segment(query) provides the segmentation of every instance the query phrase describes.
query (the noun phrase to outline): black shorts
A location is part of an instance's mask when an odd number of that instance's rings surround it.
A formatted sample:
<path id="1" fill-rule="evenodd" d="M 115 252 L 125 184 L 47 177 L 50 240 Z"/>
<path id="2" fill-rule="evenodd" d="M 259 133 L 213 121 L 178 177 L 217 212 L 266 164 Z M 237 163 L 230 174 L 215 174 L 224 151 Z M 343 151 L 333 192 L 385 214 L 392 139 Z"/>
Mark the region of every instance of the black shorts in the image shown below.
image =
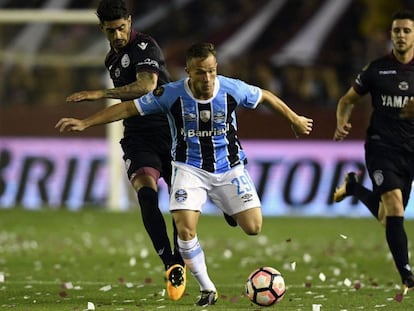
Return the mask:
<path id="1" fill-rule="evenodd" d="M 171 172 L 171 140 L 170 131 L 163 128 L 157 128 L 150 132 L 140 133 L 135 135 L 129 134 L 120 141 L 121 146 L 124 153 L 123 158 L 125 162 L 127 171 L 128 178 L 131 179 L 131 176 L 139 169 L 145 167 L 152 167 L 159 171 L 165 182 L 170 186 Z"/>
<path id="2" fill-rule="evenodd" d="M 397 151 L 376 143 L 368 142 L 365 145 L 365 157 L 367 169 L 372 182 L 374 192 L 380 195 L 394 189 L 400 189 L 402 192 L 404 209 L 408 202 L 414 175 L 414 154 L 406 151 Z"/>

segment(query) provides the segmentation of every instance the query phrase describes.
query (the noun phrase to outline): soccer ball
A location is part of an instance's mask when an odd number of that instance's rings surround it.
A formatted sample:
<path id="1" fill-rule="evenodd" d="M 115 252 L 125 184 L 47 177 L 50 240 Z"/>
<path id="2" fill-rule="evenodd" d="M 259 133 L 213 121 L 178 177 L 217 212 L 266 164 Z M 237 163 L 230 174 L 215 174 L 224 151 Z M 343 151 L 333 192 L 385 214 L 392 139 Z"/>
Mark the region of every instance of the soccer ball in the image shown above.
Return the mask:
<path id="1" fill-rule="evenodd" d="M 271 267 L 261 267 L 253 271 L 250 275 L 249 275 L 245 284 L 245 290 L 248 297 L 252 302 L 260 306 L 270 306 L 276 303 L 281 301 L 286 291 L 284 279 L 279 271 Z"/>

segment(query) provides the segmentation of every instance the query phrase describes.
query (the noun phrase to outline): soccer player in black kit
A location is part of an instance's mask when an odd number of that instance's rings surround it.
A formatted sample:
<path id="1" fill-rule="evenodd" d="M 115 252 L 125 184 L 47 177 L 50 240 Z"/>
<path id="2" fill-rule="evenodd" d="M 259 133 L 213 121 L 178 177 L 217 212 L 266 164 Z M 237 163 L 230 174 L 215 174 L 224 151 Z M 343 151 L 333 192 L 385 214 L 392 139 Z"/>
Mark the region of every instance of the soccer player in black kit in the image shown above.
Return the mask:
<path id="1" fill-rule="evenodd" d="M 177 235 L 174 223 L 174 251 L 172 251 L 164 219 L 158 205 L 157 181 L 161 176 L 170 187 L 171 169 L 171 138 L 169 125 L 165 114 L 142 116 L 135 116 L 124 120 L 124 135 L 121 141 L 128 176 L 133 187 L 136 191 L 144 225 L 156 251 L 165 266 L 167 285 L 167 294 L 171 300 L 179 300 L 184 293 L 186 282 L 185 267 L 176 243 Z M 137 98 L 153 90 L 158 86 L 170 81 L 162 51 L 155 40 L 147 34 L 138 32 L 131 28 L 131 17 L 123 0 L 101 0 L 98 6 L 97 11 L 101 29 L 106 36 L 110 44 L 110 50 L 106 57 L 105 64 L 115 87 L 111 89 L 83 91 L 75 93 L 67 97 L 67 102 L 76 102 L 86 100 L 96 100 L 104 98 L 113 98 L 125 100 Z"/>
<path id="2" fill-rule="evenodd" d="M 404 113 L 404 106 L 414 98 L 414 11 L 402 10 L 395 13 L 392 17 L 391 31 L 392 51 L 387 55 L 371 62 L 360 72 L 353 85 L 343 97 L 339 100 L 336 113 L 337 121 L 337 127 L 334 134 L 334 140 L 340 141 L 347 137 L 352 127 L 350 121 L 352 110 L 360 98 L 370 92 L 373 109 L 369 125 L 366 132 L 365 147 L 365 159 L 367 170 L 373 185 L 373 191 L 368 190 L 358 182 L 358 175 L 353 172 L 347 175 L 344 182 L 334 193 L 334 200 L 338 202 L 350 195 L 354 195 L 365 204 L 376 218 L 385 224 L 385 231 L 386 239 L 396 267 L 401 278 L 404 294 L 409 289 L 414 289 L 414 277 L 410 267 L 407 236 L 404 227 L 404 212 L 408 202 L 414 175 L 414 118 Z"/>

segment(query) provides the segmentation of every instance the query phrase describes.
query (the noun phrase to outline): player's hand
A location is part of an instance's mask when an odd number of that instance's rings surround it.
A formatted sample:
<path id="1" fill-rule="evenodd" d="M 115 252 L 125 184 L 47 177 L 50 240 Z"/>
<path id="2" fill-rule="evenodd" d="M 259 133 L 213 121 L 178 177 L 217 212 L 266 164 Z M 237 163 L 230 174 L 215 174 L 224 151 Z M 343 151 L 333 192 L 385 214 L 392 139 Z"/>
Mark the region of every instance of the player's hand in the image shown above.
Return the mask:
<path id="1" fill-rule="evenodd" d="M 104 96 L 103 91 L 99 90 L 94 90 L 96 91 L 82 91 L 74 93 L 70 95 L 66 98 L 66 102 L 70 102 L 89 101 L 98 100 L 103 98 Z"/>
<path id="2" fill-rule="evenodd" d="M 309 118 L 303 116 L 299 116 L 295 121 L 295 122 L 291 124 L 291 127 L 294 133 L 296 138 L 299 138 L 300 135 L 308 135 L 311 133 L 313 126 L 313 120 Z"/>
<path id="3" fill-rule="evenodd" d="M 64 132 L 65 131 L 69 132 L 78 131 L 83 131 L 86 127 L 86 126 L 82 120 L 71 118 L 63 118 L 59 120 L 55 126 L 55 128 L 58 128 L 60 132 Z"/>
<path id="4" fill-rule="evenodd" d="M 400 117 L 403 118 L 407 119 L 414 118 L 414 101 L 413 99 L 409 99 L 411 100 L 408 100 L 404 107 L 402 108 L 400 113 Z"/>
<path id="5" fill-rule="evenodd" d="M 342 126 L 337 126 L 337 127 L 334 134 L 334 140 L 336 141 L 340 141 L 346 138 L 349 134 L 352 128 L 352 127 L 351 123 L 347 123 Z"/>

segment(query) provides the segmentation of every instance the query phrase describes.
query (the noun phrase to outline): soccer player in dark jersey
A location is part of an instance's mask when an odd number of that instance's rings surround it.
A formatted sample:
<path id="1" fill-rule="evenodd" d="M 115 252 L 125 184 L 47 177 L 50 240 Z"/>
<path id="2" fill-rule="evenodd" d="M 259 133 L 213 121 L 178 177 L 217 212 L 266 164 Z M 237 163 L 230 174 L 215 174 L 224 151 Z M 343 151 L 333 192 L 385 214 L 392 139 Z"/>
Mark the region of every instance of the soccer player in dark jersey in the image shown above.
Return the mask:
<path id="1" fill-rule="evenodd" d="M 202 208 L 208 197 L 225 213 L 234 217 L 242 230 L 249 235 L 257 235 L 261 230 L 262 223 L 261 204 L 254 185 L 244 166 L 246 156 L 238 139 L 236 113 L 237 105 L 253 109 L 263 102 L 267 103 L 271 109 L 285 117 L 291 123 L 296 135 L 309 135 L 312 129 L 313 120 L 296 114 L 280 99 L 271 92 L 235 79 L 228 78 L 217 74 L 217 62 L 215 47 L 209 43 L 199 43 L 191 46 L 187 52 L 186 71 L 189 77 L 163 85 L 152 92 L 137 99 L 120 103 L 109 107 L 86 119 L 61 118 L 55 126 L 62 131 L 81 131 L 91 126 L 102 124 L 136 115 L 150 115 L 164 112 L 169 118 L 173 140 L 172 152 L 173 158 L 173 172 L 170 199 L 170 210 L 176 223 L 178 232 L 178 243 L 181 254 L 188 268 L 199 283 L 201 295 L 195 305 L 202 306 L 214 305 L 218 298 L 216 287 L 208 275 L 204 252 L 197 236 L 197 226 Z"/>
<path id="2" fill-rule="evenodd" d="M 183 295 L 185 288 L 185 268 L 176 243 L 176 229 L 174 223 L 174 253 L 172 250 L 164 218 L 158 206 L 157 180 L 162 176 L 166 183 L 170 186 L 171 172 L 171 138 L 168 121 L 165 114 L 154 114 L 147 116 L 133 116 L 124 120 L 124 135 L 121 141 L 128 177 L 137 194 L 141 212 L 143 223 L 157 253 L 165 266 L 167 285 L 167 293 L 170 299 L 177 300 Z M 104 98 L 115 98 L 125 100 L 136 98 L 153 90 L 158 86 L 170 81 L 162 51 L 155 40 L 148 35 L 134 30 L 131 26 L 131 18 L 123 0 L 101 0 L 98 6 L 97 11 L 101 29 L 110 43 L 110 50 L 106 57 L 105 64 L 115 87 L 110 89 L 82 91 L 73 94 L 67 97 L 67 102 L 76 102 L 86 100 L 96 100 Z"/>
<path id="3" fill-rule="evenodd" d="M 347 175 L 343 184 L 334 192 L 334 200 L 339 201 L 350 195 L 354 195 L 366 205 L 376 218 L 385 223 L 385 233 L 387 242 L 402 281 L 404 293 L 409 289 L 414 289 L 414 277 L 410 267 L 407 236 L 404 227 L 404 212 L 408 202 L 414 175 L 414 117 L 404 116 L 403 106 L 414 97 L 414 13 L 407 10 L 402 10 L 395 13 L 392 17 L 391 32 L 392 50 L 390 54 L 375 60 L 368 64 L 357 77 L 353 85 L 344 96 L 340 98 L 337 108 L 337 127 L 334 134 L 334 140 L 340 141 L 346 138 L 352 128 L 350 120 L 353 107 L 364 94 L 370 93 L 373 109 L 369 125 L 366 132 L 365 147 L 365 156 L 366 166 L 373 185 L 373 191 L 368 190 L 358 182 L 357 174 L 353 172 Z"/>

